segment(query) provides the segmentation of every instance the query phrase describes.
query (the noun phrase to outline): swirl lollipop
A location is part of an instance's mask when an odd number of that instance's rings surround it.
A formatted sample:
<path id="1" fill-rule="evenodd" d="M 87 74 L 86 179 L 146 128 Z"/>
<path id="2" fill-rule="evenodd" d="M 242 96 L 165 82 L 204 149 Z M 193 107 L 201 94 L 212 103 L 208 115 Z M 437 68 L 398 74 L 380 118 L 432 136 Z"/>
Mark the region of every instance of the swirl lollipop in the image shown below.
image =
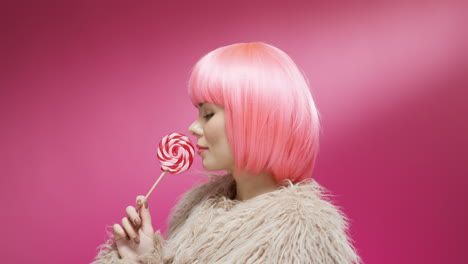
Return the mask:
<path id="1" fill-rule="evenodd" d="M 190 168 L 193 162 L 194 154 L 195 154 L 194 147 L 189 138 L 184 135 L 177 133 L 171 133 L 163 138 L 160 142 L 157 154 L 157 156 L 161 163 L 161 168 L 163 172 L 145 197 L 146 200 L 167 171 L 172 174 L 178 174 L 183 172 Z"/>

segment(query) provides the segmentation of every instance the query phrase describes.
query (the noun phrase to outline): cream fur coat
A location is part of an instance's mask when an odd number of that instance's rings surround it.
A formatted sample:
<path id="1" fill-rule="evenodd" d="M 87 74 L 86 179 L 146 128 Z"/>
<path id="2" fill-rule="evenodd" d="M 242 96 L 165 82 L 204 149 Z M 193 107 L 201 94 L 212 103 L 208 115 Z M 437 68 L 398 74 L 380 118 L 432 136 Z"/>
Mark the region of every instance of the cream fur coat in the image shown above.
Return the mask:
<path id="1" fill-rule="evenodd" d="M 244 201 L 235 200 L 236 184 L 231 174 L 223 176 L 212 176 L 209 182 L 202 183 L 185 193 L 171 212 L 165 241 L 158 230 L 154 235 L 155 247 L 153 253 L 140 256 L 141 263 L 176 264 L 198 263 L 203 264 L 219 263 L 223 264 L 238 263 L 312 263 L 316 264 L 321 263 L 329 264 L 362 263 L 348 235 L 349 226 L 347 217 L 327 199 L 326 190 L 311 178 L 296 184 L 286 180 L 285 185 L 272 192 L 265 193 Z M 125 259 L 120 259 L 111 237 L 101 248 L 93 264 L 114 263 L 119 264 L 136 263 Z"/>

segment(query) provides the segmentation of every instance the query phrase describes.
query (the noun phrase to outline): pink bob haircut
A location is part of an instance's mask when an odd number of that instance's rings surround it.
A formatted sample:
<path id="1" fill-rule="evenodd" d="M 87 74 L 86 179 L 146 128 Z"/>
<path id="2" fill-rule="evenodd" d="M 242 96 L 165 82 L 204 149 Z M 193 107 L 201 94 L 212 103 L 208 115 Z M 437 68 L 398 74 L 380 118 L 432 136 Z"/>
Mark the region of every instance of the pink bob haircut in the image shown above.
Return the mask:
<path id="1" fill-rule="evenodd" d="M 207 102 L 219 105 L 224 107 L 227 137 L 234 156 L 235 168 L 237 172 L 247 171 L 256 174 L 263 172 L 272 174 L 276 182 L 281 182 L 288 179 L 292 182 L 296 183 L 310 177 L 314 168 L 319 148 L 319 132 L 320 128 L 319 113 L 316 107 L 306 79 L 293 61 L 286 53 L 275 47 L 261 42 L 242 43 L 225 46 L 212 51 L 204 56 L 195 64 L 190 76 L 188 86 L 189 97 L 194 105 Z"/>

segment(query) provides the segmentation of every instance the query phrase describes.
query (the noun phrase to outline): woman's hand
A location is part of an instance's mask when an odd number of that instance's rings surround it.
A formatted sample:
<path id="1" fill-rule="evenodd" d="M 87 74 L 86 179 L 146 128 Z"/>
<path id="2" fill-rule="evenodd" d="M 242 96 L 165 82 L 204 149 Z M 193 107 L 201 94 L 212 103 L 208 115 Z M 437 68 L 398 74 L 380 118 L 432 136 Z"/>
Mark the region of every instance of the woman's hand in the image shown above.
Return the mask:
<path id="1" fill-rule="evenodd" d="M 119 254 L 121 258 L 127 258 L 137 261 L 138 256 L 153 250 L 154 243 L 153 239 L 154 231 L 151 221 L 151 216 L 148 207 L 148 203 L 142 195 L 137 196 L 137 208 L 129 205 L 126 209 L 127 217 L 122 218 L 122 225 L 116 224 L 113 227 L 114 236 Z M 138 213 L 138 208 L 140 208 L 140 212 Z"/>

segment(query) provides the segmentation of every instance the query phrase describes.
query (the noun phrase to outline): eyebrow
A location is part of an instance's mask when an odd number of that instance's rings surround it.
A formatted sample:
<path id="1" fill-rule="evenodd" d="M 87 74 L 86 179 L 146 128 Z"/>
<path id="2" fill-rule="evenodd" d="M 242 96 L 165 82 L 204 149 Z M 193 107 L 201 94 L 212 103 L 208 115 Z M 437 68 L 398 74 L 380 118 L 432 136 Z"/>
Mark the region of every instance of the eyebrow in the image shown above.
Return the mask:
<path id="1" fill-rule="evenodd" d="M 198 107 L 202 107 L 204 103 L 200 103 L 199 102 Z"/>

